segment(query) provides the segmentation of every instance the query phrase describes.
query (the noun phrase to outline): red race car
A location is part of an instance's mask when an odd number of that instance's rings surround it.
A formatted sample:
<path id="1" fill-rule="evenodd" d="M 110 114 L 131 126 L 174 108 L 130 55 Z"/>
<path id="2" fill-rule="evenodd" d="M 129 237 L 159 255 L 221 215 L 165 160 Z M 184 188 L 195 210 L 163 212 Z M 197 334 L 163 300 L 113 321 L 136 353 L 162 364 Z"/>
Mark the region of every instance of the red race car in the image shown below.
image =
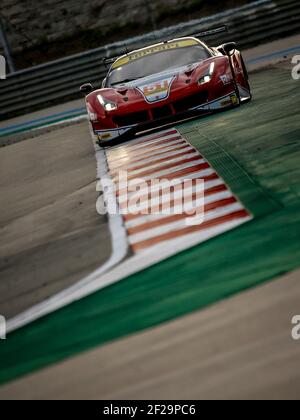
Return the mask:
<path id="1" fill-rule="evenodd" d="M 166 126 L 175 122 L 238 106 L 242 103 L 251 100 L 251 95 L 247 71 L 241 54 L 236 48 L 236 43 L 228 43 L 212 49 L 195 37 L 185 37 L 164 42 L 128 53 L 114 61 L 100 90 L 93 90 L 92 84 L 86 84 L 81 87 L 81 91 L 86 95 L 86 105 L 93 132 L 99 145 L 107 145 L 114 140 L 124 138 L 131 138 L 157 127 Z"/>

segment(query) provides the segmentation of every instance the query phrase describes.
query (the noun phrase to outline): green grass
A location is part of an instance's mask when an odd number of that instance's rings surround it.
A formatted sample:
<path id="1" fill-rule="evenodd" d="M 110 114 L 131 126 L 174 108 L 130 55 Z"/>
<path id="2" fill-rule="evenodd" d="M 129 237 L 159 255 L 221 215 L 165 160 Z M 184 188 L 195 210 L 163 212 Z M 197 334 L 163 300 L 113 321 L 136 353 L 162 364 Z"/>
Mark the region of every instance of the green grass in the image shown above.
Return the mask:
<path id="1" fill-rule="evenodd" d="M 239 109 L 178 127 L 193 144 L 212 161 L 216 168 L 255 216 L 253 221 L 203 244 L 181 253 L 56 312 L 8 336 L 8 340 L 0 342 L 0 383 L 5 382 L 91 348 L 162 323 L 204 307 L 265 282 L 297 268 L 300 260 L 300 201 L 299 192 L 300 150 L 299 146 L 300 136 L 298 82 L 292 81 L 289 70 L 275 69 L 254 74 L 252 80 L 255 101 Z"/>

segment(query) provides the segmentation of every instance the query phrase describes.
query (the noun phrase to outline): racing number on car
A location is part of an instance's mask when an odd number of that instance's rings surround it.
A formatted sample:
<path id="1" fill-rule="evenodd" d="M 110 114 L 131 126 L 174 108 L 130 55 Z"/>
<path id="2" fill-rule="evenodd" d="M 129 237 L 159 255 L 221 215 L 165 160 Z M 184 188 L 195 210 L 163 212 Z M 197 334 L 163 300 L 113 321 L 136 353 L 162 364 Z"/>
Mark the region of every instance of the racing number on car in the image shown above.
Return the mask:
<path id="1" fill-rule="evenodd" d="M 174 77 L 170 78 L 156 81 L 150 84 L 138 87 L 148 102 L 151 103 L 159 101 L 167 98 L 169 94 L 170 87 L 174 79 Z"/>
<path id="2" fill-rule="evenodd" d="M 164 92 L 168 91 L 169 85 L 168 79 L 164 81 L 159 81 L 152 85 L 153 86 L 148 86 L 144 87 L 143 91 L 145 95 L 146 96 L 147 96 Z"/>

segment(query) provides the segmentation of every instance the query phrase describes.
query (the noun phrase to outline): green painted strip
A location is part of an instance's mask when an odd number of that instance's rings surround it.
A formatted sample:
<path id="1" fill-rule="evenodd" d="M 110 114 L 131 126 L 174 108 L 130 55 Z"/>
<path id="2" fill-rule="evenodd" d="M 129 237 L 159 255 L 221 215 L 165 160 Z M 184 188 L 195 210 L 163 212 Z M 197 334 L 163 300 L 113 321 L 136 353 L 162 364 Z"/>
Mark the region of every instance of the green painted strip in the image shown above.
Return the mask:
<path id="1" fill-rule="evenodd" d="M 218 173 L 230 187 L 232 191 L 236 194 L 247 209 L 251 212 L 254 217 L 260 217 L 282 208 L 281 203 L 272 198 L 239 164 L 222 146 L 215 141 L 205 136 L 197 123 L 190 128 L 186 127 L 180 130 L 186 139 L 193 145 L 197 147 Z"/>
<path id="2" fill-rule="evenodd" d="M 65 308 L 11 334 L 6 341 L 0 341 L 0 382 L 3 383 L 94 347 L 159 324 L 199 309 L 295 269 L 299 266 L 300 256 L 299 240 L 300 232 L 300 149 L 299 144 L 300 122 L 298 117 L 299 97 L 296 82 L 292 81 L 288 70 L 270 70 L 253 75 L 255 101 L 240 109 L 179 127 L 197 147 L 204 147 L 217 166 L 217 159 L 221 159 L 218 169 L 236 192 L 240 191 L 246 204 L 250 205 L 256 217 L 253 221 L 201 245 L 181 253 Z M 229 152 L 233 167 L 227 174 L 228 167 L 221 169 L 228 156 Z M 240 175 L 235 179 L 237 161 Z M 193 136 L 196 128 L 202 134 Z M 217 145 L 210 149 L 212 142 Z M 269 89 L 274 85 L 276 90 Z"/>

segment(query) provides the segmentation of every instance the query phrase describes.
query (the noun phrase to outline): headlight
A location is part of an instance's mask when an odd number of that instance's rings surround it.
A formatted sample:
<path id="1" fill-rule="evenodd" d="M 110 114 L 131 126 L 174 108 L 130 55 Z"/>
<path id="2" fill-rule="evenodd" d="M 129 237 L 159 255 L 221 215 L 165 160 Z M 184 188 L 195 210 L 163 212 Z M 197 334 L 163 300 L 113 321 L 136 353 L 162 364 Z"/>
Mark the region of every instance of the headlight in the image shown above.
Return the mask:
<path id="1" fill-rule="evenodd" d="M 97 95 L 98 100 L 100 104 L 104 107 L 105 111 L 110 112 L 116 110 L 117 110 L 118 106 L 117 104 L 105 98 L 101 95 Z"/>
<path id="2" fill-rule="evenodd" d="M 205 84 L 211 81 L 215 66 L 215 64 L 216 63 L 212 62 L 206 73 L 198 80 L 198 84 L 201 85 Z"/>
<path id="3" fill-rule="evenodd" d="M 212 77 L 208 74 L 204 76 L 199 79 L 198 84 L 201 85 L 205 84 L 206 83 L 210 82 Z"/>

